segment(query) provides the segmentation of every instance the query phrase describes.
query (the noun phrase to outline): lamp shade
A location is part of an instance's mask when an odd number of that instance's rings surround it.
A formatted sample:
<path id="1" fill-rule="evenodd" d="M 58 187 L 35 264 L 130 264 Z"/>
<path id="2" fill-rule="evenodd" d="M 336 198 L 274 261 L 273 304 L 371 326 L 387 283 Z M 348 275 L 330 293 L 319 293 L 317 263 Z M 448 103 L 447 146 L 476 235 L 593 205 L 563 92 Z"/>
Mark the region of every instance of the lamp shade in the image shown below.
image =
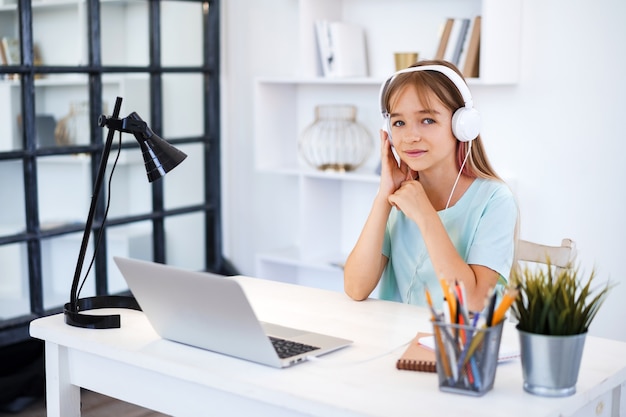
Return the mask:
<path id="1" fill-rule="evenodd" d="M 134 131 L 133 133 L 140 146 L 143 156 L 145 167 L 149 182 L 154 182 L 162 177 L 182 162 L 187 156 L 186 154 L 171 145 L 157 135 L 144 123 L 145 129 L 141 132 Z M 133 112 L 126 117 L 138 122 L 144 122 L 136 112 Z"/>

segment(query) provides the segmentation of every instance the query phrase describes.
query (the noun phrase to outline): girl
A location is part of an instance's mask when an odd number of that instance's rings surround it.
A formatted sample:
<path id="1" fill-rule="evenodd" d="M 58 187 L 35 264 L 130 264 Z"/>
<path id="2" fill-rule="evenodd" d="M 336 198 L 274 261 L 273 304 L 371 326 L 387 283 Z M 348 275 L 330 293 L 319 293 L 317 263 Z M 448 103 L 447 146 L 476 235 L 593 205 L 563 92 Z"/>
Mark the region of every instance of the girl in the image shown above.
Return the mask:
<path id="1" fill-rule="evenodd" d="M 434 300 L 443 300 L 443 294 L 439 279 L 445 279 L 450 284 L 458 283 L 465 288 L 466 306 L 472 311 L 481 311 L 491 291 L 496 285 L 505 283 L 513 262 L 515 233 L 518 213 L 514 198 L 508 187 L 496 174 L 489 163 L 479 134 L 479 117 L 473 108 L 469 90 L 457 68 L 445 61 L 421 61 L 411 67 L 398 72 L 383 84 L 380 97 L 385 126 L 380 135 L 382 160 L 380 186 L 363 230 L 345 264 L 344 287 L 347 294 L 355 300 L 365 300 L 380 282 L 380 297 L 426 306 L 425 289 L 429 290 Z"/>

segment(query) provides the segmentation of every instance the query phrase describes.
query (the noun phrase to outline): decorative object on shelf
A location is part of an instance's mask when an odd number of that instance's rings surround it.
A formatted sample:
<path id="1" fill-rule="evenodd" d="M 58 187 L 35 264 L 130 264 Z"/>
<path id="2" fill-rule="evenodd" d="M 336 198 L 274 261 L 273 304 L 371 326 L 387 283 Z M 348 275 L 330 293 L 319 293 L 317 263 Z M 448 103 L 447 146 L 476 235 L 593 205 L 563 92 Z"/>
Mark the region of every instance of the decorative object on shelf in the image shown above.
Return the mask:
<path id="1" fill-rule="evenodd" d="M 120 328 L 120 314 L 98 315 L 84 314 L 83 311 L 95 309 L 110 308 L 124 308 L 141 310 L 135 299 L 131 297 L 102 295 L 80 299 L 80 289 L 88 276 L 94 261 L 103 228 L 99 226 L 100 232 L 94 241 L 94 253 L 85 276 L 81 279 L 83 265 L 96 213 L 98 199 L 102 193 L 102 186 L 115 131 L 130 133 L 134 135 L 142 151 L 146 170 L 149 182 L 153 182 L 161 178 L 181 163 L 188 156 L 169 144 L 153 132 L 137 113 L 133 112 L 125 118 L 119 120 L 122 98 L 117 96 L 112 117 L 101 115 L 98 121 L 101 127 L 108 127 L 108 132 L 94 186 L 94 190 L 79 253 L 70 293 L 70 301 L 64 305 L 65 322 L 69 325 L 84 328 L 101 329 Z M 106 221 L 108 202 L 103 217 L 100 222 L 103 226 Z M 108 178 L 111 179 L 115 169 L 114 163 Z"/>
<path id="2" fill-rule="evenodd" d="M 396 71 L 401 71 L 399 70 L 405 69 L 414 64 L 418 61 L 419 56 L 419 52 L 395 52 L 394 55 L 395 67 Z"/>
<path id="3" fill-rule="evenodd" d="M 337 105 L 320 105 L 315 108 L 315 121 L 306 128 L 300 136 L 299 145 L 300 154 L 306 162 L 317 169 L 343 172 L 355 170 L 366 161 L 373 149 L 373 141 L 371 135 L 365 127 L 356 121 L 356 106 L 336 104 Z"/>
<path id="4" fill-rule="evenodd" d="M 55 140 L 57 146 L 64 146 L 82 144 L 89 144 L 89 101 L 78 101 L 70 103 L 70 109 L 68 113 L 58 121 L 54 132 Z M 103 104 L 103 112 L 107 111 L 105 102 Z"/>
<path id="5" fill-rule="evenodd" d="M 332 22 L 325 20 L 319 20 L 315 22 L 315 28 L 320 59 L 322 70 L 322 74 L 326 77 L 363 77 L 367 76 L 367 65 L 365 39 L 363 28 L 354 24 L 343 22 Z"/>
<path id="6" fill-rule="evenodd" d="M 42 66 L 43 64 L 43 60 L 41 52 L 41 49 L 38 44 L 33 44 L 33 62 L 34 66 Z M 40 79 L 44 78 L 44 74 L 39 73 L 35 73 L 35 76 L 34 74 L 35 79 Z"/>
<path id="7" fill-rule="evenodd" d="M 607 296 L 610 288 L 609 283 L 599 288 L 591 286 L 596 276 L 595 269 L 584 283 L 578 266 L 570 265 L 566 268 L 558 269 L 547 260 L 546 268 L 527 266 L 523 269 L 514 269 L 511 275 L 511 282 L 519 287 L 519 295 L 513 305 L 513 312 L 518 321 L 517 329 L 519 333 L 521 358 L 525 391 L 536 395 L 554 397 L 573 395 L 576 391 L 576 384 L 586 336 L 588 328 Z"/>
<path id="8" fill-rule="evenodd" d="M 0 65 L 5 66 L 3 65 L 8 65 L 8 58 L 7 58 L 3 43 L 0 39 Z"/>
<path id="9" fill-rule="evenodd" d="M 20 44 L 19 39 L 4 36 L 1 40 L 7 65 L 20 65 L 21 59 L 20 48 Z"/>
<path id="10" fill-rule="evenodd" d="M 54 132 L 55 141 L 56 145 L 61 146 L 66 146 L 71 144 L 68 123 L 70 116 L 66 115 L 57 122 Z"/>

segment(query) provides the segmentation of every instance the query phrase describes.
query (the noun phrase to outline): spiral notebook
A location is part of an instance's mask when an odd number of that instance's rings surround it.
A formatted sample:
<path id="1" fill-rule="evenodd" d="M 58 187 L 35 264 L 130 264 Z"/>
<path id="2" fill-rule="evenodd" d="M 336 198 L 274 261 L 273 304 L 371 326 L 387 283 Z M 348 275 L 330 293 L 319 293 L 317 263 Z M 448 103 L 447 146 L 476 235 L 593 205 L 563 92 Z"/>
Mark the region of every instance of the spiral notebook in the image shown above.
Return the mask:
<path id="1" fill-rule="evenodd" d="M 396 369 L 436 373 L 436 356 L 434 350 L 420 343 L 420 338 L 433 336 L 429 333 L 419 332 L 406 349 L 400 358 L 396 362 Z"/>

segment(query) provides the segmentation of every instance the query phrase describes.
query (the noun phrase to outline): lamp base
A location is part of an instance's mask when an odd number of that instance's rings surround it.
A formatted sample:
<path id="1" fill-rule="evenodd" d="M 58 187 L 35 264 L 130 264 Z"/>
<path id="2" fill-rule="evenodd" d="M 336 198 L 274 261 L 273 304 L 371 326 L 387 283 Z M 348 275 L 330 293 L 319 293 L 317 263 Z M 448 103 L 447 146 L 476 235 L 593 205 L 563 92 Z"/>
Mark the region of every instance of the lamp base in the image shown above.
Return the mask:
<path id="1" fill-rule="evenodd" d="M 131 309 L 141 311 L 141 307 L 133 297 L 123 296 L 96 296 L 77 300 L 77 312 L 72 307 L 72 303 L 66 303 L 64 307 L 65 323 L 72 326 L 84 328 L 99 329 L 121 328 L 120 314 L 110 315 L 97 315 L 83 314 L 82 311 L 107 308 L 120 308 Z"/>

